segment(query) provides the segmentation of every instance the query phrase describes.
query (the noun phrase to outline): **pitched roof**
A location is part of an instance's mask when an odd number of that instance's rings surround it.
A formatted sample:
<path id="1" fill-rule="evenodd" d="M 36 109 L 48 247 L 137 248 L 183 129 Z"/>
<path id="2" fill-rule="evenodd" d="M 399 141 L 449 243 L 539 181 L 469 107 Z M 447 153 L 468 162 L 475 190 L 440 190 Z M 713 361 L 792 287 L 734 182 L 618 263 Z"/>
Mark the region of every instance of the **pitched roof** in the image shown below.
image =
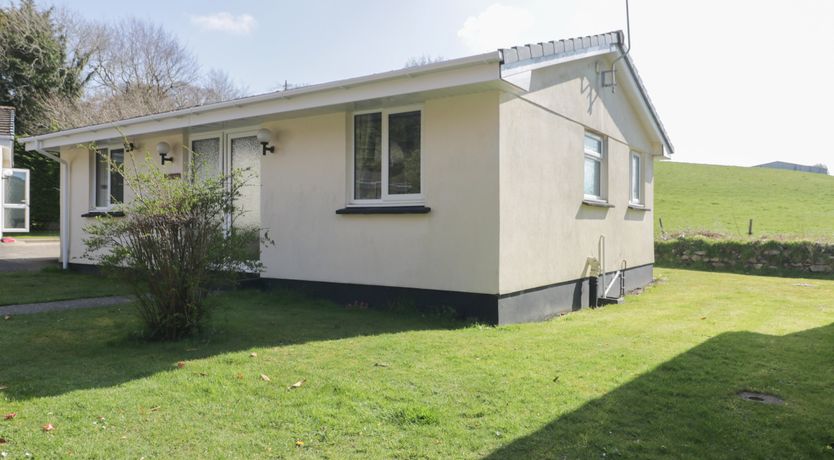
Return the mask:
<path id="1" fill-rule="evenodd" d="M 498 50 L 502 56 L 502 69 L 509 70 L 536 64 L 545 64 L 566 60 L 586 57 L 590 55 L 617 52 L 624 56 L 623 62 L 628 73 L 633 79 L 642 100 L 669 153 L 674 153 L 674 148 L 654 105 L 651 100 L 643 82 L 630 55 L 625 53 L 624 46 L 624 36 L 622 31 L 614 31 L 606 33 L 588 36 L 517 46 Z"/>
<path id="2" fill-rule="evenodd" d="M 519 46 L 467 57 L 359 77 L 264 94 L 188 108 L 28 137 L 21 140 L 28 150 L 48 148 L 161 131 L 165 129 L 179 129 L 233 120 L 247 119 L 369 100 L 380 97 L 484 84 L 506 85 L 511 81 L 507 76 L 522 67 L 534 65 L 550 65 L 600 54 L 617 52 L 624 56 L 623 64 L 637 89 L 644 108 L 669 153 L 673 153 L 673 147 L 630 57 L 623 52 L 623 32 L 617 31 L 603 34 Z M 491 66 L 498 64 L 498 72 Z"/>

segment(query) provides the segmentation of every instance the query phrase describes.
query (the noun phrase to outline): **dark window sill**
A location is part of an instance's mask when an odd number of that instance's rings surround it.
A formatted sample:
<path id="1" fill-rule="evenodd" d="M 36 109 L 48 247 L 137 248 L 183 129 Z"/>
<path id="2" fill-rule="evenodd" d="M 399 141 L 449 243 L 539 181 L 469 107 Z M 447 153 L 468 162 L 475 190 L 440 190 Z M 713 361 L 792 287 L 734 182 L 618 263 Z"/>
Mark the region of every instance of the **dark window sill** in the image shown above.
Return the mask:
<path id="1" fill-rule="evenodd" d="M 638 204 L 629 204 L 628 207 L 630 209 L 642 211 L 651 211 L 651 208 Z"/>
<path id="2" fill-rule="evenodd" d="M 370 206 L 366 207 L 360 207 L 347 207 L 336 210 L 336 214 L 425 214 L 430 212 L 431 208 L 423 206 L 380 206 L 374 207 Z"/>
<path id="3" fill-rule="evenodd" d="M 586 199 L 582 201 L 583 205 L 584 205 L 596 207 L 611 208 L 615 206 L 605 201 L 590 200 Z"/>
<path id="4" fill-rule="evenodd" d="M 81 215 L 81 217 L 87 218 L 94 217 L 106 216 L 111 217 L 123 217 L 125 216 L 124 212 L 120 211 L 90 211 Z"/>

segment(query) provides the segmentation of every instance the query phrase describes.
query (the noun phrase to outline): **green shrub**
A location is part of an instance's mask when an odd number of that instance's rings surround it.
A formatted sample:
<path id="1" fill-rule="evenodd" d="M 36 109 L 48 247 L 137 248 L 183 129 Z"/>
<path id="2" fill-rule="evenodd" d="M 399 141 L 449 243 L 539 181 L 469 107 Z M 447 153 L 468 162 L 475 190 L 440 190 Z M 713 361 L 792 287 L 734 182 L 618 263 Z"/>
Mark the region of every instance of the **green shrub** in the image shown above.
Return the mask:
<path id="1" fill-rule="evenodd" d="M 146 156 L 143 168 L 133 167 L 127 175 L 123 166 L 111 165 L 125 178 L 125 185 L 133 191 L 134 199 L 119 206 L 125 217 L 100 217 L 85 229 L 89 236 L 85 241 L 87 248 L 86 256 L 100 263 L 106 273 L 125 279 L 135 292 L 140 316 L 145 323 L 147 337 L 168 340 L 181 338 L 195 331 L 207 315 L 207 293 L 214 287 L 236 283 L 239 273 L 256 273 L 263 269 L 255 246 L 268 240 L 261 236 L 261 228 L 240 226 L 235 224 L 246 211 L 237 205 L 243 186 L 252 178 L 248 170 L 235 170 L 229 175 L 206 175 L 195 174 L 187 179 L 169 177 Z"/>

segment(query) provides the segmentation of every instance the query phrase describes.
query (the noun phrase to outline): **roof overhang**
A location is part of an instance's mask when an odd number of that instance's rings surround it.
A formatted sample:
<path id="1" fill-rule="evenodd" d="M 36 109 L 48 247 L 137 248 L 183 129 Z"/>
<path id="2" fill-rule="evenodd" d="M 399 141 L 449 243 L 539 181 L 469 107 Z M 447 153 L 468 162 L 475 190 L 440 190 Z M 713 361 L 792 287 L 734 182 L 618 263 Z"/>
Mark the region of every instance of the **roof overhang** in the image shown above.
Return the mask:
<path id="1" fill-rule="evenodd" d="M 29 137 L 20 139 L 26 146 L 26 150 L 51 149 L 59 147 L 204 126 L 244 120 L 256 122 L 266 117 L 324 111 L 328 109 L 337 109 L 370 100 L 382 101 L 393 98 L 402 98 L 408 95 L 442 92 L 451 89 L 461 90 L 465 88 L 485 89 L 500 86 L 499 66 L 501 57 L 498 51 L 416 67 L 315 85 L 167 112 Z"/>
<path id="2" fill-rule="evenodd" d="M 674 148 L 631 58 L 622 47 L 624 38 L 621 30 L 604 34 L 521 46 L 499 50 L 502 54 L 501 78 L 516 88 L 514 92 L 523 93 L 530 90 L 532 75 L 534 70 L 597 56 L 610 56 L 616 63 L 617 81 L 631 96 L 636 103 L 639 115 L 652 132 L 661 141 L 665 157 L 674 152 Z"/>
<path id="3" fill-rule="evenodd" d="M 168 132 L 185 129 L 198 130 L 243 124 L 254 125 L 268 118 L 294 117 L 331 111 L 349 110 L 375 104 L 384 106 L 422 97 L 433 97 L 492 88 L 516 93 L 529 91 L 532 70 L 595 56 L 609 55 L 616 60 L 617 74 L 627 76 L 616 78 L 621 86 L 633 96 L 639 115 L 661 141 L 665 155 L 673 153 L 674 149 L 631 59 L 623 50 L 623 33 L 619 31 L 598 35 L 527 45 L 431 64 L 271 93 L 151 115 L 23 138 L 27 150 L 50 149 L 65 146 L 116 140 L 147 134 Z"/>

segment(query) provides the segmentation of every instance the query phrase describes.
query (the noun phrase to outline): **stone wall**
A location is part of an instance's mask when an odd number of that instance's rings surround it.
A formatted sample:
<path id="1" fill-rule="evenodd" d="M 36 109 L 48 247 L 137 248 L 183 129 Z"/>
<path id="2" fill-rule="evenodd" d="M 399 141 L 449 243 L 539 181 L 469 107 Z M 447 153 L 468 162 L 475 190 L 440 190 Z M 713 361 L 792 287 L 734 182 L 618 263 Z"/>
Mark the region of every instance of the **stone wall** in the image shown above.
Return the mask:
<path id="1" fill-rule="evenodd" d="M 702 238 L 676 238 L 668 241 L 657 241 L 655 245 L 655 258 L 658 265 L 746 272 L 791 272 L 834 276 L 834 244 L 805 241 L 748 241 L 714 240 Z"/>

